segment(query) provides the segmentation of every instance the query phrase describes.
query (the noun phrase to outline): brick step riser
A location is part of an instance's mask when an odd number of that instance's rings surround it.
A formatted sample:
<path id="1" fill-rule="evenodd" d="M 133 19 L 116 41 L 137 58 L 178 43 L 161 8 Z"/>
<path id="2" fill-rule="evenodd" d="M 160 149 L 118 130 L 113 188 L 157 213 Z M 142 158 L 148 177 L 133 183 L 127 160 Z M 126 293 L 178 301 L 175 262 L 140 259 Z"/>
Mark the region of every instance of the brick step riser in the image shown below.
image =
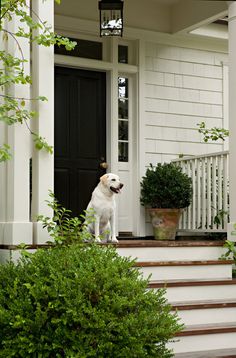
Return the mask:
<path id="1" fill-rule="evenodd" d="M 228 264 L 220 265 L 207 265 L 185 266 L 162 266 L 144 267 L 140 267 L 140 271 L 144 274 L 143 275 L 145 279 L 151 275 L 151 280 L 162 280 L 191 279 L 215 279 L 219 278 L 226 279 L 232 279 L 232 265 Z"/>
<path id="2" fill-rule="evenodd" d="M 170 342 L 167 347 L 174 349 L 174 353 L 179 353 L 190 352 L 210 350 L 216 349 L 235 348 L 236 346 L 236 331 L 231 333 L 227 333 L 207 334 L 202 335 L 190 336 L 179 337 L 174 340 L 174 342 Z"/>
<path id="3" fill-rule="evenodd" d="M 171 302 L 177 302 L 181 303 L 184 301 L 194 301 L 198 302 L 204 300 L 219 300 L 236 299 L 236 285 L 212 285 L 210 286 L 193 286 L 171 287 L 167 287 L 166 294 L 166 298 Z"/>
<path id="4" fill-rule="evenodd" d="M 221 308 L 209 308 L 201 309 L 181 310 L 177 310 L 179 316 L 181 320 L 181 323 L 183 323 L 186 325 L 210 324 L 221 323 L 236 322 L 236 307 L 223 307 Z"/>
<path id="5" fill-rule="evenodd" d="M 134 247 L 130 248 L 117 248 L 118 253 L 122 256 L 131 257 L 140 261 L 183 261 L 190 260 L 194 261 L 199 260 L 218 260 L 220 256 L 224 253 L 225 249 L 221 247 L 142 247 L 144 248 L 138 247 Z"/>

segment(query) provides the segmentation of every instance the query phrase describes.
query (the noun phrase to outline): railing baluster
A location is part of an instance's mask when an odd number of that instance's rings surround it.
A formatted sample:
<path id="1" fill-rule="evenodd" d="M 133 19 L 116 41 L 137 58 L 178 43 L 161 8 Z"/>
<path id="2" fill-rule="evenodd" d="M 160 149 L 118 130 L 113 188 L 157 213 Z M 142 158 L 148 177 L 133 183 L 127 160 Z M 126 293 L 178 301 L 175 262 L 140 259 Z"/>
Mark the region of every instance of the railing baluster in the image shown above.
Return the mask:
<path id="1" fill-rule="evenodd" d="M 218 193 L 218 208 L 217 215 L 219 215 L 223 208 L 223 202 L 222 198 L 223 194 L 222 186 L 223 180 L 222 181 L 223 172 L 222 174 L 223 169 L 222 156 L 220 156 L 218 162 L 218 190 L 217 195 Z M 222 222 L 219 223 L 218 228 L 222 229 L 223 227 Z M 220 216 L 219 217 L 220 219 Z"/>
<path id="2" fill-rule="evenodd" d="M 201 161 L 198 157 L 197 162 L 197 229 L 200 229 L 202 224 L 201 221 L 201 209 L 202 205 L 201 194 Z"/>
<path id="3" fill-rule="evenodd" d="M 185 209 L 182 216 L 182 227 L 183 229 L 187 229 L 187 212 Z M 182 169 L 185 174 L 186 172 L 186 162 L 184 161 L 182 161 Z"/>
<path id="4" fill-rule="evenodd" d="M 187 229 L 191 229 L 192 225 L 191 207 L 189 206 L 187 209 L 187 223 L 186 223 L 187 225 Z M 190 178 L 191 174 L 191 161 L 187 161 L 186 175 L 187 174 Z"/>
<path id="5" fill-rule="evenodd" d="M 223 220 L 223 228 L 226 229 L 227 229 L 228 217 L 228 177 L 229 179 L 228 170 L 228 157 L 225 153 L 223 156 L 223 206 L 224 214 L 222 222 Z"/>
<path id="6" fill-rule="evenodd" d="M 196 225 L 196 183 L 197 179 L 196 174 L 196 168 L 197 160 L 195 159 L 191 161 L 192 165 L 192 186 L 193 192 L 192 203 L 190 207 L 192 208 L 192 229 L 196 229 L 197 228 Z"/>
<path id="7" fill-rule="evenodd" d="M 216 161 L 217 157 L 215 156 L 213 157 L 212 158 L 212 207 L 213 225 L 213 229 L 216 229 L 217 227 L 215 222 L 214 224 L 214 219 L 216 215 L 217 209 L 217 199 L 216 184 L 217 172 Z"/>
<path id="8" fill-rule="evenodd" d="M 208 157 L 206 161 L 206 167 L 207 165 L 206 172 L 206 212 L 206 229 L 211 228 L 212 228 L 212 206 L 211 189 L 212 185 L 211 174 L 211 167 L 212 157 Z"/>
<path id="9" fill-rule="evenodd" d="M 202 216 L 201 214 L 202 220 L 202 229 L 206 230 L 206 168 L 205 159 L 207 158 L 202 158 L 202 180 L 201 185 L 202 203 Z"/>

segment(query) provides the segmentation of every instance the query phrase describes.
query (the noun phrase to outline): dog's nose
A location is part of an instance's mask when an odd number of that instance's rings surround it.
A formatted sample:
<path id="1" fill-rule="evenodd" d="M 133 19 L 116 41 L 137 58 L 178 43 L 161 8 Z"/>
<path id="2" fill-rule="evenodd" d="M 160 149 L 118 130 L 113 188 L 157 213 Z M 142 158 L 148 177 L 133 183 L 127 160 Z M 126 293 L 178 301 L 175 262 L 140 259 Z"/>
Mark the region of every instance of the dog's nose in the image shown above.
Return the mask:
<path id="1" fill-rule="evenodd" d="M 121 183 L 120 183 L 120 189 L 125 185 Z"/>

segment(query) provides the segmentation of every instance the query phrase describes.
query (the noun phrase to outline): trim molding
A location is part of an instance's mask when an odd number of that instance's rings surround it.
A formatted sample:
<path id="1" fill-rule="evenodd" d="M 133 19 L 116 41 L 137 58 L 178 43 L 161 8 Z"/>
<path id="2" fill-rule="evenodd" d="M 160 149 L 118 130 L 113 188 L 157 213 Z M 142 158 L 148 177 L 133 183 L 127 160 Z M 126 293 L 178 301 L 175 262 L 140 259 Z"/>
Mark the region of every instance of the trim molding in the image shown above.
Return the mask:
<path id="1" fill-rule="evenodd" d="M 226 39 L 222 39 L 197 35 L 189 33 L 185 34 L 176 34 L 164 33 L 141 29 L 137 28 L 125 27 L 124 31 L 123 40 L 143 40 L 148 42 L 152 42 L 164 44 L 174 46 L 192 48 L 201 50 L 216 51 L 226 53 L 228 52 L 228 42 Z M 58 33 L 68 36 L 71 35 L 81 33 L 93 36 L 97 36 L 99 39 L 98 32 L 98 27 L 99 25 L 97 21 L 86 20 L 82 19 L 59 15 L 55 15 L 55 28 Z"/>

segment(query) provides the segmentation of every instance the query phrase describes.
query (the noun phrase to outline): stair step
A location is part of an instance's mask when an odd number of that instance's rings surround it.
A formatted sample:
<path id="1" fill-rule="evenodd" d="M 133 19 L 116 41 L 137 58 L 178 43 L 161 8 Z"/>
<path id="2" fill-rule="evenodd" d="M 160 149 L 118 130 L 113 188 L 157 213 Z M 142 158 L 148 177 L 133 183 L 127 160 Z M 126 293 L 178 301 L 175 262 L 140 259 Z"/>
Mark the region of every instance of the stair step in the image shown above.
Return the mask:
<path id="1" fill-rule="evenodd" d="M 236 349 L 236 322 L 226 322 L 224 323 L 219 323 L 199 325 L 193 325 L 187 326 L 180 332 L 176 334 L 176 339 L 168 343 L 168 347 L 174 350 L 175 354 L 180 353 L 185 353 L 198 352 L 202 350 L 209 351 L 207 350 L 228 349 Z"/>
<path id="2" fill-rule="evenodd" d="M 149 284 L 149 288 L 156 289 L 162 288 L 166 288 L 166 297 L 169 302 L 178 302 L 191 301 L 200 302 L 204 300 L 230 300 L 236 298 L 236 279 L 228 279 L 217 278 L 213 279 L 178 280 L 171 280 L 151 281 Z"/>
<path id="3" fill-rule="evenodd" d="M 194 301 L 178 302 L 177 303 L 173 302 L 171 304 L 173 309 L 182 310 L 189 310 L 204 309 L 208 309 L 213 308 L 211 309 L 219 308 L 232 307 L 236 307 L 236 297 L 235 299 L 227 300 L 213 300 L 197 301 L 199 302 Z"/>
<path id="4" fill-rule="evenodd" d="M 166 266 L 189 266 L 208 265 L 231 265 L 235 262 L 232 260 L 205 260 L 189 261 L 185 260 L 187 261 L 150 261 L 138 262 L 137 261 L 136 266 L 143 267 L 147 267 Z"/>
<path id="5" fill-rule="evenodd" d="M 208 334 L 227 333 L 236 332 L 236 322 L 229 322 L 225 323 L 216 323 L 213 325 L 209 324 L 199 325 L 194 325 L 186 326 L 182 331 L 177 333 L 175 337 L 190 336 L 203 335 Z"/>
<path id="6" fill-rule="evenodd" d="M 204 351 L 198 352 L 194 352 L 180 353 L 175 355 L 175 358 L 235 358 L 236 356 L 236 348 L 232 348 L 234 349 L 221 349 Z"/>
<path id="7" fill-rule="evenodd" d="M 164 280 L 158 280 L 152 281 L 149 283 L 149 287 L 152 288 L 174 287 L 193 286 L 205 286 L 226 285 L 236 285 L 236 280 L 235 278 L 231 279 L 215 278 L 217 279 L 210 279 L 212 280 L 207 279 L 203 279 L 199 280 L 200 279 L 191 280 L 193 279 L 187 280 L 180 279 L 178 280 L 168 280 L 162 281 Z"/>
<path id="8" fill-rule="evenodd" d="M 181 320 L 181 321 L 185 326 L 190 325 L 226 323 L 227 322 L 235 322 L 236 316 L 236 298 L 229 300 L 216 300 L 194 301 L 171 303 L 173 312 L 177 310 L 178 316 Z"/>
<path id="9" fill-rule="evenodd" d="M 178 260 L 178 261 L 191 259 L 192 260 L 216 260 L 227 250 L 221 246 L 225 243 L 222 241 L 169 241 L 145 240 L 122 240 L 116 245 L 118 253 L 122 256 L 131 257 L 140 261 L 162 261 L 166 260 L 167 261 Z"/>
<path id="10" fill-rule="evenodd" d="M 140 268 L 144 278 L 151 277 L 151 280 L 168 280 L 169 278 L 178 279 L 213 279 L 219 277 L 226 279 L 232 278 L 232 268 L 233 260 L 202 260 L 200 261 L 148 261 L 136 262 L 136 266 Z"/>

